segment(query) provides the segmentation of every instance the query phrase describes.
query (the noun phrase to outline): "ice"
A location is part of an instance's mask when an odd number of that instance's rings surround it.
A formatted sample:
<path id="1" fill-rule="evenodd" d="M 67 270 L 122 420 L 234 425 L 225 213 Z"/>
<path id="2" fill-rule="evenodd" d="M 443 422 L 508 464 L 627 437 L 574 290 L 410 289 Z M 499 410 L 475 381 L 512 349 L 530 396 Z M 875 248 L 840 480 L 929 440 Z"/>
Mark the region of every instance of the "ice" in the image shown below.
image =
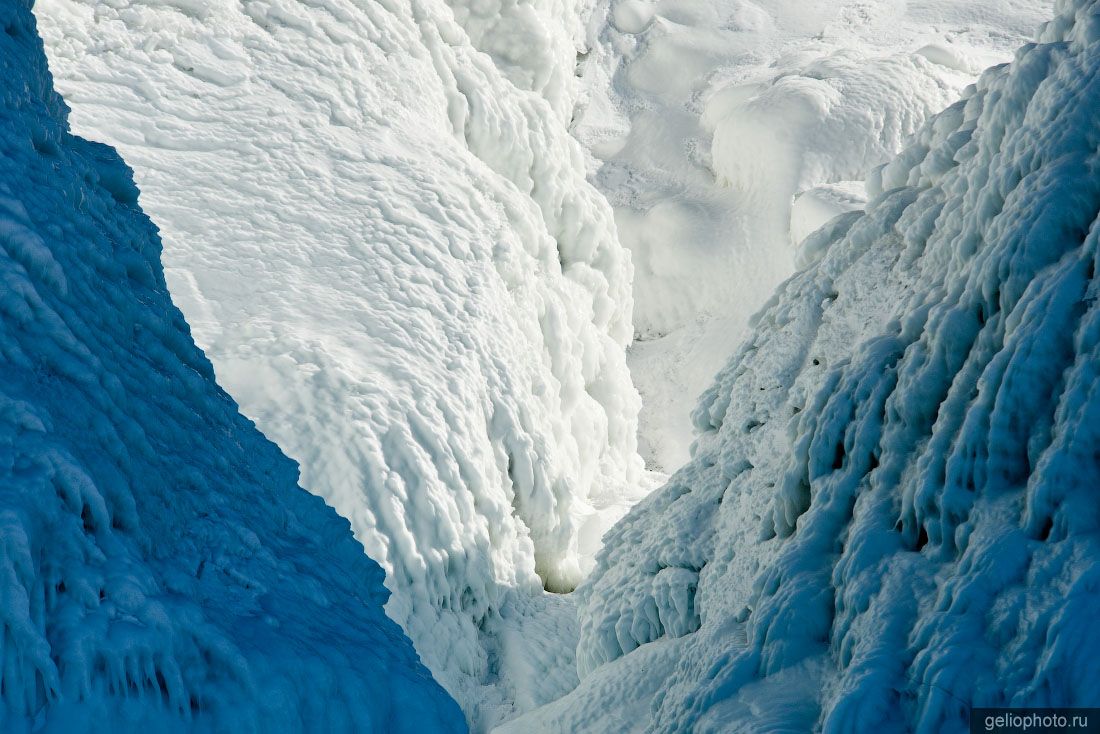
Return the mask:
<path id="1" fill-rule="evenodd" d="M 113 149 L 69 134 L 66 106 L 54 91 L 28 0 L 7 0 L 0 9 L 0 420 L 0 728 L 7 732 L 190 731 L 294 732 L 306 729 L 408 732 L 465 731 L 462 712 L 421 665 L 410 642 L 384 613 L 383 574 L 333 510 L 297 486 L 297 467 L 257 430 L 215 382 L 212 366 L 192 340 L 187 325 L 169 297 L 160 263 L 161 245 L 156 229 L 140 209 L 130 170 Z"/>
<path id="2" fill-rule="evenodd" d="M 368 3 L 349 0 L 208 0 L 184 4 L 149 1 L 40 0 L 36 7 L 53 70 L 80 134 L 116 145 L 133 167 L 146 210 L 163 232 L 167 281 L 223 385 L 260 429 L 302 466 L 302 483 L 349 519 L 357 537 L 387 572 L 388 612 L 407 631 L 428 667 L 463 706 L 475 728 L 486 728 L 519 708 L 552 699 L 575 684 L 575 619 L 570 604 L 545 593 L 571 590 L 589 568 L 603 532 L 647 489 L 636 447 L 637 398 L 623 355 L 631 336 L 631 260 L 617 242 L 610 206 L 585 180 L 584 153 L 565 128 L 575 97 L 574 67 L 581 9 L 563 2 L 443 4 L 437 0 Z"/>
<path id="3" fill-rule="evenodd" d="M 904 2 L 853 0 L 607 0 L 600 2 L 588 28 L 588 50 L 581 63 L 582 91 L 572 130 L 589 150 L 592 180 L 613 204 L 621 240 L 635 258 L 634 325 L 638 341 L 628 356 L 633 377 L 643 397 L 638 444 L 649 468 L 672 472 L 689 457 L 691 408 L 746 333 L 748 319 L 800 261 L 798 243 L 833 211 L 852 208 L 860 202 L 823 194 L 821 187 L 863 179 L 869 169 L 897 153 L 928 116 L 952 102 L 985 66 L 1007 59 L 1049 13 L 1051 1 Z"/>
<path id="4" fill-rule="evenodd" d="M 1096 0 L 1061 0 L 1038 45 L 1025 46 L 1011 67 L 981 68 L 1006 59 L 1050 6 L 1046 1 L 866 2 L 865 0 L 41 0 L 36 12 L 77 132 L 117 146 L 135 168 L 143 205 L 163 231 L 167 280 L 213 367 L 187 338 L 149 253 L 110 235 L 111 252 L 78 248 L 105 226 L 82 195 L 136 216 L 137 191 L 112 152 L 60 137 L 95 161 L 89 177 L 62 177 L 74 232 L 42 223 L 13 185 L 0 195 L 0 230 L 12 265 L 58 301 L 78 306 L 60 312 L 16 278 L 0 294 L 6 327 L 36 334 L 33 349 L 4 356 L 21 367 L 16 398 L 0 406 L 17 445 L 60 430 L 38 464 L 9 461 L 9 474 L 55 488 L 57 509 L 27 502 L 1 518 L 16 676 L 6 690 L 24 715 L 49 709 L 59 728 L 71 721 L 63 704 L 42 709 L 54 690 L 93 690 L 107 715 L 177 725 L 195 700 L 213 728 L 408 728 L 462 726 L 453 703 L 420 670 L 404 638 L 380 615 L 382 574 L 313 499 L 295 493 L 293 466 L 261 439 L 211 381 L 217 377 L 263 431 L 302 466 L 302 482 L 348 519 L 356 536 L 386 573 L 389 612 L 477 731 L 964 731 L 967 706 L 1090 704 L 1099 684 L 1096 503 L 1100 334 L 1095 288 L 1099 54 Z M 52 588 L 94 608 L 101 591 L 118 612 L 122 632 L 64 615 L 55 627 L 44 616 Z M 121 294 L 142 305 L 142 326 L 69 324 L 104 312 Z M 78 544 L 48 546 L 26 518 L 65 517 Z M 36 558 L 74 559 L 63 592 L 47 583 L 38 597 Z M 30 135 L 35 151 L 13 160 L 53 160 L 59 145 L 51 136 Z M 50 633 L 75 650 L 69 679 L 57 673 Z M 622 518 L 662 474 L 687 463 Z M 155 406 L 143 424 L 118 407 Z M 41 393 L 41 380 L 87 387 Z M 99 268 L 99 291 L 75 274 Z M 627 366 L 646 399 L 637 438 L 639 402 Z M 107 663 L 84 654 L 108 644 Z M 142 373 L 112 368 L 139 359 Z"/>
<path id="5" fill-rule="evenodd" d="M 1095 102 L 1100 91 L 1100 1 L 1059 0 L 1054 19 L 1006 65 L 992 68 L 953 105 L 926 123 L 901 154 L 869 176 L 866 211 L 841 214 L 805 242 L 808 266 L 786 281 L 753 320 L 751 334 L 703 398 L 692 418 L 700 433 L 692 459 L 608 533 L 593 575 L 577 591 L 580 618 L 579 687 L 567 696 L 508 724 L 501 731 L 785 731 L 966 732 L 971 706 L 1085 706 L 1095 704 L 1100 681 L 1098 504 L 1100 409 L 1100 218 L 1100 125 Z"/>

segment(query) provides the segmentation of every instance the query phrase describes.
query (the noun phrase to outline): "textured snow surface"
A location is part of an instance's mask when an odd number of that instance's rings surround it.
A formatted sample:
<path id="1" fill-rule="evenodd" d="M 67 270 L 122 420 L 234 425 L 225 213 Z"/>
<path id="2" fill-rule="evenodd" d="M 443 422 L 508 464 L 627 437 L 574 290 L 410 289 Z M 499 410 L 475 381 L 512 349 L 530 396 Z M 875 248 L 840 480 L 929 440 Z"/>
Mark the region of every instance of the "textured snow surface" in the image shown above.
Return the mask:
<path id="1" fill-rule="evenodd" d="M 28 0 L 8 0 L 0 5 L 0 491 L 0 726 L 6 732 L 156 731 L 462 731 L 463 714 L 418 661 L 411 643 L 382 611 L 387 595 L 380 567 L 364 555 L 345 520 L 297 485 L 297 467 L 264 437 L 215 383 L 212 367 L 194 343 L 164 284 L 157 231 L 140 209 L 130 171 L 112 149 L 68 134 L 65 106 L 53 90 Z"/>
<path id="2" fill-rule="evenodd" d="M 408 632 L 425 662 L 476 722 L 492 722 L 509 713 L 510 701 L 540 703 L 574 685 L 572 604 L 541 591 L 571 589 L 590 564 L 601 535 L 642 492 L 642 463 L 636 452 L 637 397 L 623 353 L 631 334 L 630 257 L 617 243 L 611 209 L 585 178 L 584 154 L 565 128 L 572 107 L 578 8 L 565 4 L 473 4 L 452 10 L 437 0 L 356 1 L 238 0 L 145 1 L 41 0 L 36 7 L 55 75 L 80 134 L 116 145 L 134 167 L 147 210 L 163 232 L 168 283 L 224 386 L 260 428 L 302 465 L 302 486 L 321 495 L 351 522 L 356 535 L 386 571 L 390 613 Z M 527 617 L 539 617 L 528 632 L 518 632 Z"/>
<path id="3" fill-rule="evenodd" d="M 813 264 L 787 281 L 754 320 L 754 330 L 692 416 L 701 433 L 693 459 L 610 531 L 591 579 L 579 589 L 581 685 L 564 699 L 512 723 L 508 731 L 787 731 L 964 732 L 970 705 L 1100 705 L 1100 516 L 1100 281 L 1096 270 L 1100 256 L 1100 1 L 1062 0 L 1038 40 L 1018 52 L 1012 65 L 992 68 L 955 104 L 926 124 L 904 152 L 869 178 L 867 212 L 843 214 L 811 237 L 804 247 Z"/>
<path id="4" fill-rule="evenodd" d="M 644 397 L 639 443 L 648 465 L 671 472 L 688 459 L 691 408 L 745 335 L 748 319 L 795 268 L 801 238 L 825 220 L 816 205 L 843 210 L 861 205 L 859 188 L 837 199 L 835 190 L 817 191 L 816 187 L 864 179 L 871 168 L 890 159 L 929 116 L 952 102 L 983 68 L 1006 59 L 1050 13 L 1051 0 L 604 0 L 590 25 L 590 49 L 580 67 L 583 91 L 573 130 L 591 152 L 592 180 L 614 205 L 621 241 L 633 252 L 636 344 L 628 357 L 635 382 Z M 802 193 L 802 208 L 792 208 L 792 201 Z"/>

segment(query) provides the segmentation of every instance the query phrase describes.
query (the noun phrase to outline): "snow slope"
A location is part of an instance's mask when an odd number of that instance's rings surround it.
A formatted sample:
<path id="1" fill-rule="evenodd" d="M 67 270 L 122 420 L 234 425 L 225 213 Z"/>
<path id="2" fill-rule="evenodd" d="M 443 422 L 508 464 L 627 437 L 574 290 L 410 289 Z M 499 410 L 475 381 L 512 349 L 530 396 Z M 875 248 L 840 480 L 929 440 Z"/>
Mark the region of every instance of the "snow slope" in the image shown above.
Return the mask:
<path id="1" fill-rule="evenodd" d="M 505 727 L 509 731 L 789 731 L 964 732 L 970 705 L 1095 706 L 1100 703 L 1100 515 L 1096 495 L 1100 482 L 1100 116 L 1100 1 L 1059 0 L 1055 19 L 1006 66 L 994 67 L 956 103 L 926 125 L 902 154 L 870 176 L 867 212 L 841 215 L 804 244 L 810 265 L 786 282 L 754 320 L 752 333 L 692 417 L 701 434 L 692 460 L 608 533 L 593 576 L 580 589 L 580 686 L 572 694 Z"/>
<path id="2" fill-rule="evenodd" d="M 692 433 L 689 416 L 695 402 L 744 336 L 748 320 L 796 265 L 798 241 L 837 213 L 863 206 L 865 173 L 898 152 L 929 115 L 950 104 L 984 67 L 1007 58 L 1049 14 L 1051 0 L 797 0 L 606 0 L 589 25 L 590 48 L 581 65 L 583 92 L 573 129 L 591 152 L 592 179 L 614 206 L 620 239 L 633 252 L 636 343 L 629 358 L 634 379 L 644 398 L 639 444 L 649 466 L 671 472 L 687 460 Z"/>
<path id="3" fill-rule="evenodd" d="M 59 89 L 74 109 L 73 124 L 81 134 L 116 145 L 134 167 L 147 210 L 163 231 L 167 281 L 221 382 L 268 436 L 302 465 L 302 486 L 321 495 L 351 522 L 357 537 L 387 572 L 390 615 L 406 629 L 425 662 L 480 728 L 575 685 L 572 603 L 541 591 L 571 589 L 589 565 L 603 532 L 642 492 L 642 463 L 636 452 L 637 397 L 623 357 L 631 335 L 630 257 L 617 243 L 610 208 L 585 179 L 584 154 L 565 128 L 574 95 L 573 68 L 579 9 L 566 3 L 476 3 L 451 9 L 438 1 L 239 0 L 41 0 L 36 8 Z"/>
<path id="4" fill-rule="evenodd" d="M 158 731 L 463 731 L 462 713 L 417 660 L 411 643 L 383 612 L 386 593 L 381 569 L 364 555 L 343 518 L 297 486 L 297 468 L 247 420 L 214 381 L 212 367 L 193 342 L 164 285 L 157 230 L 139 208 L 130 170 L 112 149 L 69 134 L 65 106 L 53 90 L 28 0 L 10 0 L 0 5 L 0 455 L 0 729 L 7 732 Z"/>

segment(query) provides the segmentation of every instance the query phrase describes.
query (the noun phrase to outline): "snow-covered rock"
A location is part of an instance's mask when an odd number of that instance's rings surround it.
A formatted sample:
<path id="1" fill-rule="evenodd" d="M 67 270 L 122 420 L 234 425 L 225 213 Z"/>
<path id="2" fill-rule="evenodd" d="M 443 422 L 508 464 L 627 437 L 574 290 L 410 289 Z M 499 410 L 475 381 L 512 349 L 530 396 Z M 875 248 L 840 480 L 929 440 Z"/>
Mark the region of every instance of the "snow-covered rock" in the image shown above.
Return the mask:
<path id="1" fill-rule="evenodd" d="M 632 251 L 635 268 L 634 321 L 639 343 L 628 356 L 632 374 L 644 398 L 639 435 L 641 452 L 651 467 L 672 471 L 688 459 L 691 409 L 746 333 L 748 319 L 795 268 L 807 207 L 795 212 L 792 201 L 815 187 L 865 178 L 868 171 L 896 154 L 928 117 L 952 102 L 983 68 L 1006 59 L 1049 14 L 1052 0 L 971 0 L 952 2 L 861 0 L 602 0 L 589 30 L 589 50 L 581 65 L 582 90 L 573 130 L 591 152 L 592 179 L 614 206 L 621 242 Z"/>
<path id="2" fill-rule="evenodd" d="M 212 367 L 194 343 L 164 284 L 157 231 L 140 209 L 130 171 L 113 149 L 69 134 L 64 103 L 54 91 L 28 0 L 0 3 L 0 461 L 0 728 L 7 732 L 190 731 L 396 731 L 463 731 L 463 714 L 418 661 L 411 643 L 384 613 L 383 573 L 354 540 L 347 522 L 297 485 L 297 467 L 264 437 L 215 383 Z"/>
<path id="3" fill-rule="evenodd" d="M 1054 20 L 1006 66 L 992 68 L 956 103 L 930 121 L 902 154 L 870 176 L 867 212 L 843 214 L 810 237 L 814 263 L 787 281 L 754 320 L 753 332 L 693 414 L 701 434 L 691 461 L 608 533 L 592 579 L 580 588 L 580 685 L 571 695 L 516 721 L 504 731 L 684 731 L 965 732 L 970 706 L 1096 706 L 1100 689 L 1100 546 L 1100 275 L 1100 116 L 1100 1 L 1059 0 Z"/>
<path id="4" fill-rule="evenodd" d="M 558 70 L 574 35 L 563 20 L 569 4 L 499 4 L 512 20 L 496 19 L 490 2 L 452 10 L 440 0 L 187 0 L 40 0 L 36 8 L 59 89 L 71 106 L 77 132 L 116 145 L 134 168 L 146 209 L 163 233 L 168 284 L 223 385 L 261 429 L 302 465 L 302 482 L 350 520 L 357 537 L 387 572 L 388 611 L 407 631 L 427 665 L 477 722 L 489 724 L 510 713 L 511 702 L 544 702 L 575 683 L 570 602 L 545 595 L 542 589 L 568 590 L 583 576 L 604 531 L 641 492 L 642 464 L 636 453 L 637 394 L 631 384 L 622 349 L 631 337 L 630 257 L 617 243 L 610 207 L 586 181 L 583 154 L 566 129 L 573 84 L 523 78 L 524 52 L 544 49 Z M 509 45 L 480 53 L 473 43 Z"/>

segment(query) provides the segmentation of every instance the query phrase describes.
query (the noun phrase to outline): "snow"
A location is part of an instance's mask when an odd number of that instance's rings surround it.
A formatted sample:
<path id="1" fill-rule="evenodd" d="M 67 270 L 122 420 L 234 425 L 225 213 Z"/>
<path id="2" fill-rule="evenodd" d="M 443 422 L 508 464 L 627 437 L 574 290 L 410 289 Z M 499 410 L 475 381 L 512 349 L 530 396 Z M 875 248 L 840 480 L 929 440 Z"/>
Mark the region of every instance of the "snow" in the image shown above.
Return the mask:
<path id="1" fill-rule="evenodd" d="M 156 242 L 135 207 L 136 190 L 105 148 L 63 136 L 79 172 L 54 196 L 81 214 L 74 234 L 41 223 L 57 202 L 4 204 L 8 254 L 37 287 L 78 306 L 45 311 L 22 280 L 2 298 L 12 324 L 35 323 L 33 351 L 53 356 L 48 370 L 29 368 L 3 412 L 15 430 L 7 462 L 20 487 L 57 486 L 58 500 L 4 518 L 11 638 L 31 667 L 8 687 L 20 715 L 48 709 L 58 728 L 94 706 L 96 714 L 177 726 L 188 715 L 216 728 L 462 728 L 454 706 L 427 678 L 396 628 L 377 612 L 386 598 L 380 571 L 325 507 L 296 490 L 294 468 L 213 385 L 214 371 L 246 416 L 302 466 L 302 485 L 332 504 L 385 573 L 389 613 L 477 731 L 964 731 L 967 706 L 1090 704 L 1100 681 L 1095 488 L 1100 334 L 1094 287 L 1099 135 L 1092 111 L 1100 54 L 1095 0 L 1061 0 L 1039 44 L 966 87 L 988 65 L 1008 58 L 1051 5 L 1044 0 L 40 0 L 36 9 L 60 90 L 79 134 L 118 146 L 165 241 L 163 280 L 152 247 L 83 261 L 76 256 L 109 209 L 140 219 L 140 241 Z M 26 518 L 63 518 L 77 545 L 50 548 Z M 30 584 L 48 550 L 72 568 L 63 588 Z M 125 316 L 73 330 L 100 300 Z M 165 281 L 211 360 L 199 354 L 167 297 Z M 48 598 L 81 594 L 50 623 Z M 39 160 L 58 155 L 51 137 L 32 136 Z M 67 380 L 94 388 L 41 391 L 38 382 Z M 684 466 L 623 518 L 653 481 Z M 117 630 L 84 610 L 108 608 Z"/>
<path id="2" fill-rule="evenodd" d="M 1049 13 L 1049 0 L 946 2 L 931 0 L 608 0 L 601 2 L 588 27 L 588 50 L 581 63 L 582 91 L 572 130 L 588 149 L 592 180 L 614 206 L 621 242 L 631 250 L 635 267 L 634 325 L 638 341 L 628 357 L 633 377 L 643 397 L 639 443 L 649 468 L 672 472 L 688 459 L 692 432 L 689 415 L 696 401 L 746 333 L 748 319 L 800 261 L 798 243 L 831 214 L 861 206 L 859 192 L 817 189 L 863 179 L 870 168 L 891 158 L 930 115 L 946 106 L 988 65 L 1005 59 Z"/>
<path id="3" fill-rule="evenodd" d="M 816 231 L 842 214 L 863 209 L 866 204 L 866 190 L 862 181 L 845 181 L 816 186 L 801 193 L 795 197 L 791 207 L 790 231 L 792 244 L 796 247 L 796 262 L 805 266 L 808 255 L 801 250 L 801 245 Z"/>
<path id="4" fill-rule="evenodd" d="M 297 485 L 297 466 L 268 441 L 215 383 L 212 366 L 195 344 L 164 283 L 157 230 L 140 209 L 130 170 L 113 149 L 69 134 L 66 106 L 54 91 L 28 0 L 0 3 L 0 347 L 0 728 L 7 732 L 183 731 L 465 731 L 462 713 L 420 664 L 410 642 L 384 613 L 383 572 L 354 540 L 347 521 Z"/>
<path id="5" fill-rule="evenodd" d="M 691 460 L 608 533 L 593 575 L 578 589 L 580 686 L 569 695 L 510 723 L 500 731 L 789 731 L 964 732 L 971 706 L 1090 706 L 1100 688 L 1100 544 L 1096 489 L 1100 484 L 1100 279 L 1100 124 L 1095 105 L 1100 86 L 1100 1 L 1058 0 L 1055 18 L 1007 64 L 992 68 L 954 104 L 926 123 L 901 154 L 869 176 L 866 211 L 841 214 L 803 244 L 808 266 L 786 281 L 753 320 L 751 333 L 697 407 L 692 419 L 700 433 Z"/>
<path id="6" fill-rule="evenodd" d="M 302 466 L 302 484 L 346 516 L 366 550 L 386 570 L 390 614 L 408 633 L 425 663 L 481 729 L 574 686 L 575 613 L 571 602 L 543 592 L 571 590 L 589 568 L 603 532 L 648 488 L 636 447 L 637 396 L 623 354 L 632 334 L 629 254 L 617 242 L 611 208 L 585 178 L 584 153 L 565 128 L 577 93 L 573 71 L 583 8 L 563 2 L 443 4 L 437 0 L 347 0 L 39 1 L 36 8 L 52 67 L 78 133 L 116 146 L 134 168 L 146 210 L 162 231 L 167 283 L 225 388 L 265 433 Z"/>

